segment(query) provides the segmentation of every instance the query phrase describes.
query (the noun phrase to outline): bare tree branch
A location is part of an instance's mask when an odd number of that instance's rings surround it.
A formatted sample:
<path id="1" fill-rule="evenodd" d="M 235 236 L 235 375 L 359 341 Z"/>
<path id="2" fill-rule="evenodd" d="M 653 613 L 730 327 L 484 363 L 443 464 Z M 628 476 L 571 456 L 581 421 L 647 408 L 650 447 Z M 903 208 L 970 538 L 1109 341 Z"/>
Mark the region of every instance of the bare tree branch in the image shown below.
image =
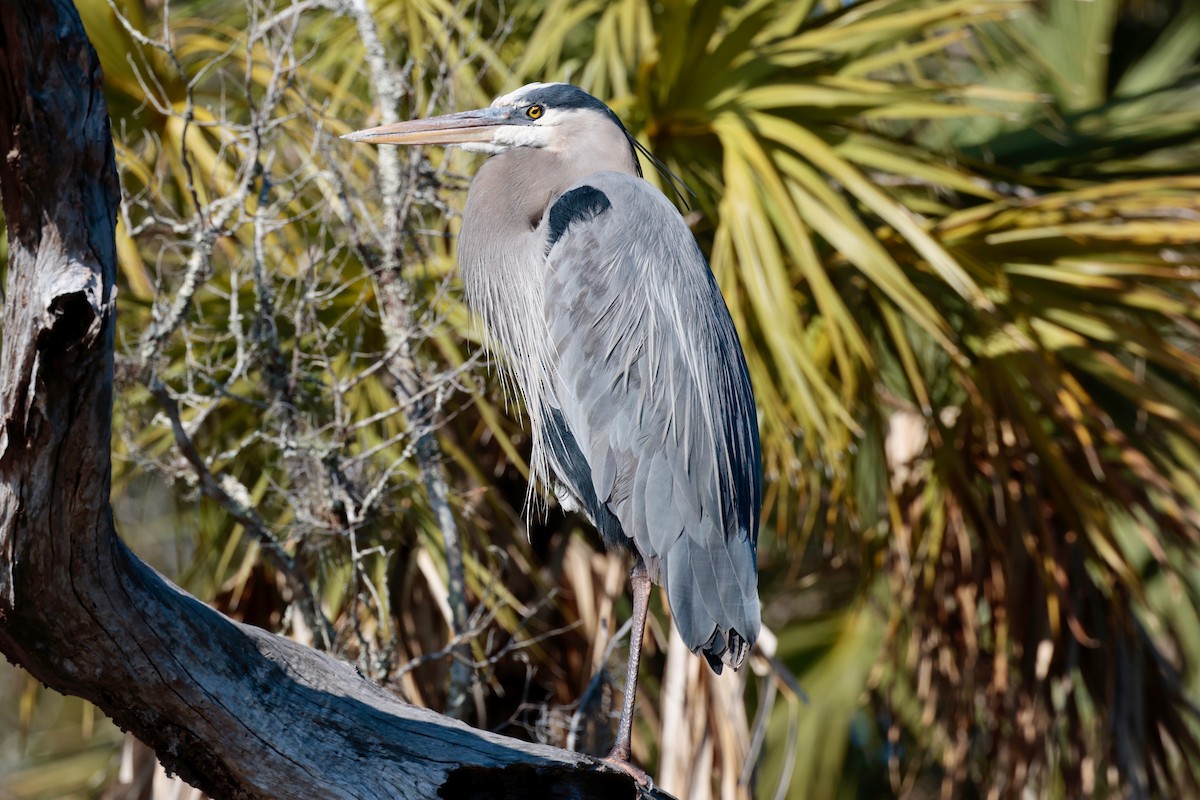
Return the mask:
<path id="1" fill-rule="evenodd" d="M 10 262 L 0 377 L 0 650 L 49 686 L 87 698 L 152 747 L 167 768 L 214 796 L 233 798 L 507 797 L 530 792 L 560 798 L 655 796 L 590 758 L 491 734 L 402 703 L 343 663 L 286 639 L 228 620 L 165 581 L 130 553 L 116 536 L 109 499 L 116 254 L 113 236 L 119 194 L 97 59 L 68 0 L 18 0 L 0 5 L 0 189 L 10 236 Z"/>
<path id="2" fill-rule="evenodd" d="M 405 408 L 416 437 L 416 455 L 431 509 L 435 512 L 443 538 L 446 556 L 448 600 L 452 617 L 452 638 L 460 638 L 469 628 L 461 537 L 449 501 L 449 491 L 441 460 L 440 447 L 435 435 L 436 422 L 434 408 L 423 393 L 424 376 L 414 354 L 409 334 L 414 324 L 408 288 L 402 271 L 400 239 L 410 206 L 409 196 L 402 192 L 400 161 L 396 148 L 383 148 L 378 156 L 385 223 L 378 274 L 380 289 L 380 308 L 389 345 L 388 370 L 396 378 L 396 400 Z M 404 85 L 397 71 L 392 69 L 365 0 L 344 0 L 342 11 L 352 17 L 364 42 L 377 108 L 384 124 L 398 120 L 397 107 L 404 95 Z M 463 719 L 474 675 L 470 667 L 469 641 L 455 645 L 445 709 L 447 715 Z"/>
<path id="3" fill-rule="evenodd" d="M 271 534 L 251 505 L 244 488 L 234 480 L 220 480 L 211 472 L 183 427 L 177 403 L 164 386 L 156 381 L 151 385 L 151 391 L 163 406 L 171 423 L 176 445 L 199 479 L 202 491 L 217 501 L 255 537 L 272 564 L 287 580 L 306 623 L 317 637 L 322 649 L 328 650 L 334 637 L 330 624 L 319 607 L 306 576 L 297 568 L 293 560 Z"/>

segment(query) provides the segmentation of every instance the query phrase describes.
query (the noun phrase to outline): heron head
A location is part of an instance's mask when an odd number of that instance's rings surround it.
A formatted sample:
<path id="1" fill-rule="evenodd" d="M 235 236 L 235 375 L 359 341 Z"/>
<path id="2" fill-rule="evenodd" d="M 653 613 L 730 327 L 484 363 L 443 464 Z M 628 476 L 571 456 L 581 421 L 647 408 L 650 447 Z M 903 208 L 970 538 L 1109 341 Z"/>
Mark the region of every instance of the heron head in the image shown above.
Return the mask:
<path id="1" fill-rule="evenodd" d="M 457 146 L 470 151 L 496 154 L 519 148 L 543 148 L 569 153 L 575 149 L 584 154 L 592 147 L 616 144 L 629 148 L 634 166 L 638 164 L 628 133 L 616 115 L 602 102 L 576 86 L 564 83 L 531 83 L 498 98 L 489 107 L 424 119 L 406 121 L 355 132 L 342 137 L 354 141 L 380 144 L 433 145 Z"/>

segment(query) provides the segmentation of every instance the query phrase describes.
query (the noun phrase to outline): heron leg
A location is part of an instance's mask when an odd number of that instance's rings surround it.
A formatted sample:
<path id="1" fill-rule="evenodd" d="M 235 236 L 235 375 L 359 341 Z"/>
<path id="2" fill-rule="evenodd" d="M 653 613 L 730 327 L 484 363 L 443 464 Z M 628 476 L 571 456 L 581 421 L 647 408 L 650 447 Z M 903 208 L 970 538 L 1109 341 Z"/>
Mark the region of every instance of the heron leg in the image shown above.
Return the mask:
<path id="1" fill-rule="evenodd" d="M 631 736 L 641 650 L 648 610 L 651 587 L 651 580 L 644 561 L 639 557 L 631 573 L 630 580 L 633 597 L 633 611 L 623 707 L 616 740 L 607 760 L 629 764 L 631 760 Z"/>

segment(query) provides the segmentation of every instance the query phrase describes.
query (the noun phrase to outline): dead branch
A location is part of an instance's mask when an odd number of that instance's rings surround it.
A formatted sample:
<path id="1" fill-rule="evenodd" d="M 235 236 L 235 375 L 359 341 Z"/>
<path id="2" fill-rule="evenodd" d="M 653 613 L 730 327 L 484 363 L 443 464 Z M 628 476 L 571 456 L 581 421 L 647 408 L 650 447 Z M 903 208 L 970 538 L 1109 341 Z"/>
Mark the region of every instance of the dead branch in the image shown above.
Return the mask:
<path id="1" fill-rule="evenodd" d="M 434 713 L 406 705 L 331 657 L 220 615 L 167 582 L 129 552 L 116 535 L 109 499 L 116 261 L 114 235 L 118 190 L 100 71 L 77 14 L 68 0 L 17 0 L 0 5 L 0 189 L 9 232 L 10 256 L 0 371 L 0 651 L 57 690 L 86 697 L 153 748 L 166 767 L 213 796 L 235 798 L 511 797 L 527 794 L 561 798 L 659 796 L 588 757 L 476 730 Z"/>
<path id="2" fill-rule="evenodd" d="M 416 455 L 429 502 L 443 536 L 447 568 L 447 585 L 453 638 L 460 638 L 468 628 L 465 573 L 462 552 L 462 539 L 449 502 L 449 489 L 441 460 L 441 450 L 435 434 L 437 420 L 434 405 L 422 395 L 422 388 L 428 381 L 415 359 L 408 331 L 413 330 L 413 314 L 400 258 L 400 238 L 411 204 L 411 196 L 403 194 L 399 155 L 394 147 L 381 150 L 379 165 L 386 227 L 377 264 L 381 314 L 389 346 L 388 370 L 394 376 L 396 401 L 405 408 L 416 437 Z M 364 0 L 346 0 L 341 11 L 353 18 L 365 45 L 377 108 L 384 123 L 398 121 L 397 107 L 405 91 L 398 72 L 391 68 L 373 19 Z M 445 708 L 446 713 L 458 719 L 464 718 L 475 673 L 469 668 L 469 642 L 463 641 L 455 645 Z"/>

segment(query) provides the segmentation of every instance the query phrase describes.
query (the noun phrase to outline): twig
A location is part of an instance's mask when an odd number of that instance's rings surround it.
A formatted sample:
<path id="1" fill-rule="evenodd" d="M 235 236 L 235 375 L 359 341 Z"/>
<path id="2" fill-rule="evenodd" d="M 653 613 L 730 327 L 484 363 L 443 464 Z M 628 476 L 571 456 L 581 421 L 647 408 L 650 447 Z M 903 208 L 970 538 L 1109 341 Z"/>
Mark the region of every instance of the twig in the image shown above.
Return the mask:
<path id="1" fill-rule="evenodd" d="M 452 640 L 460 640 L 451 666 L 445 713 L 458 719 L 464 716 L 474 675 L 469 665 L 469 647 L 461 638 L 468 629 L 465 572 L 463 564 L 461 538 L 449 501 L 449 491 L 441 462 L 441 451 L 434 432 L 436 425 L 432 405 L 421 394 L 424 381 L 414 357 L 410 333 L 414 325 L 409 293 L 400 268 L 399 238 L 410 207 L 402 198 L 399 158 L 395 148 L 385 148 L 379 152 L 379 169 L 385 226 L 377 272 L 380 291 L 380 310 L 389 351 L 388 370 L 396 379 L 397 400 L 410 409 L 409 420 L 416 437 L 416 455 L 428 499 L 443 537 L 447 568 L 447 589 L 452 621 Z M 392 69 L 365 0 L 348 0 L 342 4 L 342 11 L 354 20 L 365 48 L 377 109 L 384 124 L 398 120 L 397 107 L 405 93 L 397 72 Z"/>
<path id="2" fill-rule="evenodd" d="M 601 668 L 596 671 L 590 680 L 588 685 L 580 696 L 576 709 L 572 715 L 567 738 L 566 749 L 573 751 L 577 751 L 577 739 L 578 733 L 584 721 L 584 714 L 590 712 L 593 704 L 595 703 L 604 684 L 608 679 L 608 670 L 607 665 L 617 646 L 629 633 L 633 621 L 631 616 L 616 632 L 607 644 L 601 664 Z"/>
<path id="3" fill-rule="evenodd" d="M 256 539 L 273 565 L 287 580 L 293 594 L 293 599 L 310 630 L 318 636 L 316 643 L 321 649 L 329 650 L 333 640 L 332 628 L 319 607 L 307 579 L 280 544 L 270 533 L 250 503 L 249 495 L 235 479 L 220 480 L 211 472 L 182 424 L 178 405 L 165 386 L 155 380 L 149 387 L 169 418 L 177 447 L 192 469 L 204 494 L 215 500 Z"/>

